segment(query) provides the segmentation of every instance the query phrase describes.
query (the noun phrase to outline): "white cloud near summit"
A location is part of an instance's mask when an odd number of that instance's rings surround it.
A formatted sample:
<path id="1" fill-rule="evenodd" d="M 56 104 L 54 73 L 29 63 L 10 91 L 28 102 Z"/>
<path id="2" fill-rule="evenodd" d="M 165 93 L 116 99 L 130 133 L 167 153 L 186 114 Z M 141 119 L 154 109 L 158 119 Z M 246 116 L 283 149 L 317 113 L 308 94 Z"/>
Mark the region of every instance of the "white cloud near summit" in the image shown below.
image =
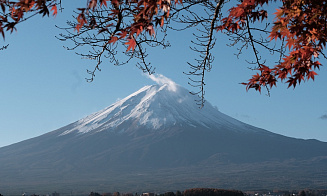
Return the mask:
<path id="1" fill-rule="evenodd" d="M 153 81 L 160 85 L 166 84 L 168 85 L 168 89 L 171 91 L 176 92 L 177 88 L 177 84 L 172 80 L 169 78 L 168 78 L 161 74 L 150 74 L 152 75 L 147 75 L 147 77 L 151 79 Z"/>

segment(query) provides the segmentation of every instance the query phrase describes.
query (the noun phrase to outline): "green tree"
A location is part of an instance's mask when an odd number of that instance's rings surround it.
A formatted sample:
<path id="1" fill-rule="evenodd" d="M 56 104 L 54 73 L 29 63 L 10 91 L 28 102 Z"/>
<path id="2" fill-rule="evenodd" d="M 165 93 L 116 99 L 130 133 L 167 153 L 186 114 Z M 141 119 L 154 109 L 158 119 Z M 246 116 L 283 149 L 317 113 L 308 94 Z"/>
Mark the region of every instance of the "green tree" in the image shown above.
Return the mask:
<path id="1" fill-rule="evenodd" d="M 175 192 L 167 192 L 163 195 L 166 196 L 177 196 L 173 193 Z"/>
<path id="2" fill-rule="evenodd" d="M 91 196 L 100 196 L 102 195 L 96 192 L 92 192 L 88 195 Z"/>
<path id="3" fill-rule="evenodd" d="M 306 196 L 306 194 L 304 190 L 302 190 L 301 192 L 300 190 L 299 196 Z"/>
<path id="4" fill-rule="evenodd" d="M 115 192 L 114 191 L 113 196 L 120 196 L 120 193 L 119 192 Z"/>
<path id="5" fill-rule="evenodd" d="M 192 189 L 188 189 L 184 191 L 184 196 L 244 196 L 244 195 L 241 191 L 231 190 L 218 189 L 210 188 L 194 188 Z"/>

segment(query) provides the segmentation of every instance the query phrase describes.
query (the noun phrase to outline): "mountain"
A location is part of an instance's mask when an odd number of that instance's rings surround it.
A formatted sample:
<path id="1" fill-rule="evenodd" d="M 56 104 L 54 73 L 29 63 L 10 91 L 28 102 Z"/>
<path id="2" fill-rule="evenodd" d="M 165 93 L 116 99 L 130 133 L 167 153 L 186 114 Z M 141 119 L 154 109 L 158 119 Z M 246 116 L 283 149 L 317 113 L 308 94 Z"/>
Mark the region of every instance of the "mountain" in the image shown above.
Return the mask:
<path id="1" fill-rule="evenodd" d="M 245 190 L 270 188 L 279 189 L 327 188 L 327 143 L 314 140 L 297 139 L 283 136 L 243 123 L 220 112 L 207 101 L 202 110 L 193 102 L 196 98 L 185 89 L 175 84 L 158 85 L 146 86 L 134 93 L 102 110 L 66 126 L 43 135 L 8 146 L 0 148 L 0 193 L 21 194 L 21 191 L 40 192 L 60 191 L 69 194 L 86 193 L 92 191 L 152 191 L 184 189 L 195 187 L 212 187 L 241 189 Z"/>

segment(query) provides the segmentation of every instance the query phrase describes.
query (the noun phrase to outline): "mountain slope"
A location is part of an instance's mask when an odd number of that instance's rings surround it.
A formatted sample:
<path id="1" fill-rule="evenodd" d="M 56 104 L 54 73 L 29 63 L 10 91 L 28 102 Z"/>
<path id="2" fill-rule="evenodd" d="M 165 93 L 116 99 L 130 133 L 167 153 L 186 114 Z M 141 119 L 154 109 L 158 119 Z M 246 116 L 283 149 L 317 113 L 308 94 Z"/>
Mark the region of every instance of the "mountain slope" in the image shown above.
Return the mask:
<path id="1" fill-rule="evenodd" d="M 230 183 L 226 185 L 235 188 L 248 188 L 253 187 L 253 182 L 246 177 L 251 176 L 263 177 L 267 171 L 273 172 L 274 179 L 280 179 L 280 175 L 284 176 L 283 186 L 289 184 L 289 188 L 298 188 L 304 185 L 308 187 L 320 187 L 326 185 L 327 173 L 320 173 L 327 170 L 327 143 L 314 140 L 306 140 L 290 138 L 248 125 L 223 114 L 207 102 L 204 108 L 199 109 L 194 102 L 195 97 L 189 94 L 187 90 L 179 86 L 166 84 L 160 85 L 147 86 L 102 110 L 66 126 L 38 137 L 5 147 L 0 148 L 0 185 L 7 186 L 30 188 L 34 185 L 41 185 L 48 188 L 55 187 L 63 189 L 64 184 L 69 184 L 74 190 L 95 187 L 99 188 L 102 183 L 114 187 L 123 187 L 137 190 L 139 185 L 168 189 L 179 184 L 187 188 L 192 185 L 219 186 L 223 184 L 218 177 L 223 176 L 225 181 Z M 278 180 L 267 180 L 272 177 L 262 180 L 259 188 L 268 188 Z M 318 173 L 312 181 L 308 176 L 314 173 Z M 307 178 L 301 180 L 303 174 Z M 273 188 L 282 188 L 281 185 Z M 136 178 L 138 183 L 134 184 Z M 83 183 L 83 188 L 79 187 Z"/>

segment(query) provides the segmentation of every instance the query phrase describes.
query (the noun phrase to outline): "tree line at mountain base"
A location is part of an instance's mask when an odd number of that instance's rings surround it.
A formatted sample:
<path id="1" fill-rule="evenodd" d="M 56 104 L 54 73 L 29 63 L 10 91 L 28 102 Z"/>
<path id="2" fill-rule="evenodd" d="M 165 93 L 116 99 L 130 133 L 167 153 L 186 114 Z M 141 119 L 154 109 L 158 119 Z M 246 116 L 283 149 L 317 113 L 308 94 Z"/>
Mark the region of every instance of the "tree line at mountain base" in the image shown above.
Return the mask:
<path id="1" fill-rule="evenodd" d="M 235 190 L 216 189 L 214 188 L 191 188 L 193 189 L 188 189 L 182 192 L 180 191 L 172 192 L 168 192 L 160 194 L 148 193 L 144 193 L 140 194 L 136 193 L 135 194 L 131 193 L 118 193 L 120 192 L 108 193 L 100 194 L 96 192 L 92 192 L 88 195 L 91 196 L 150 196 L 154 195 L 165 196 L 244 196 L 243 192 Z"/>
<path id="2" fill-rule="evenodd" d="M 327 194 L 327 189 L 320 190 L 306 189 L 298 191 L 296 190 L 291 191 L 275 190 L 248 191 L 242 192 L 243 191 L 233 190 L 224 189 L 208 188 L 192 188 L 190 189 L 186 189 L 186 190 L 182 192 L 178 190 L 175 192 L 170 191 L 165 193 L 160 194 L 150 193 L 140 193 L 142 194 L 134 193 L 136 194 L 130 193 L 119 193 L 119 192 L 99 194 L 100 193 L 92 192 L 88 195 L 90 196 L 259 196 L 268 195 L 273 196 L 277 196 L 275 195 L 282 196 L 326 196 Z"/>
<path id="3" fill-rule="evenodd" d="M 155 193 L 119 193 L 121 192 L 105 193 L 92 192 L 87 196 L 268 196 L 266 195 L 273 196 L 327 196 L 327 189 L 314 190 L 310 189 L 306 189 L 298 191 L 295 190 L 291 191 L 274 190 L 272 191 L 267 190 L 249 191 L 244 192 L 236 190 L 219 189 L 213 188 L 191 188 L 181 192 L 178 189 L 175 193 L 171 191 L 159 194 Z M 60 194 L 56 192 L 55 196 L 60 196 Z M 33 194 L 29 196 L 40 196 L 36 194 Z M 1 194 L 0 194 L 0 196 L 6 196 Z"/>

